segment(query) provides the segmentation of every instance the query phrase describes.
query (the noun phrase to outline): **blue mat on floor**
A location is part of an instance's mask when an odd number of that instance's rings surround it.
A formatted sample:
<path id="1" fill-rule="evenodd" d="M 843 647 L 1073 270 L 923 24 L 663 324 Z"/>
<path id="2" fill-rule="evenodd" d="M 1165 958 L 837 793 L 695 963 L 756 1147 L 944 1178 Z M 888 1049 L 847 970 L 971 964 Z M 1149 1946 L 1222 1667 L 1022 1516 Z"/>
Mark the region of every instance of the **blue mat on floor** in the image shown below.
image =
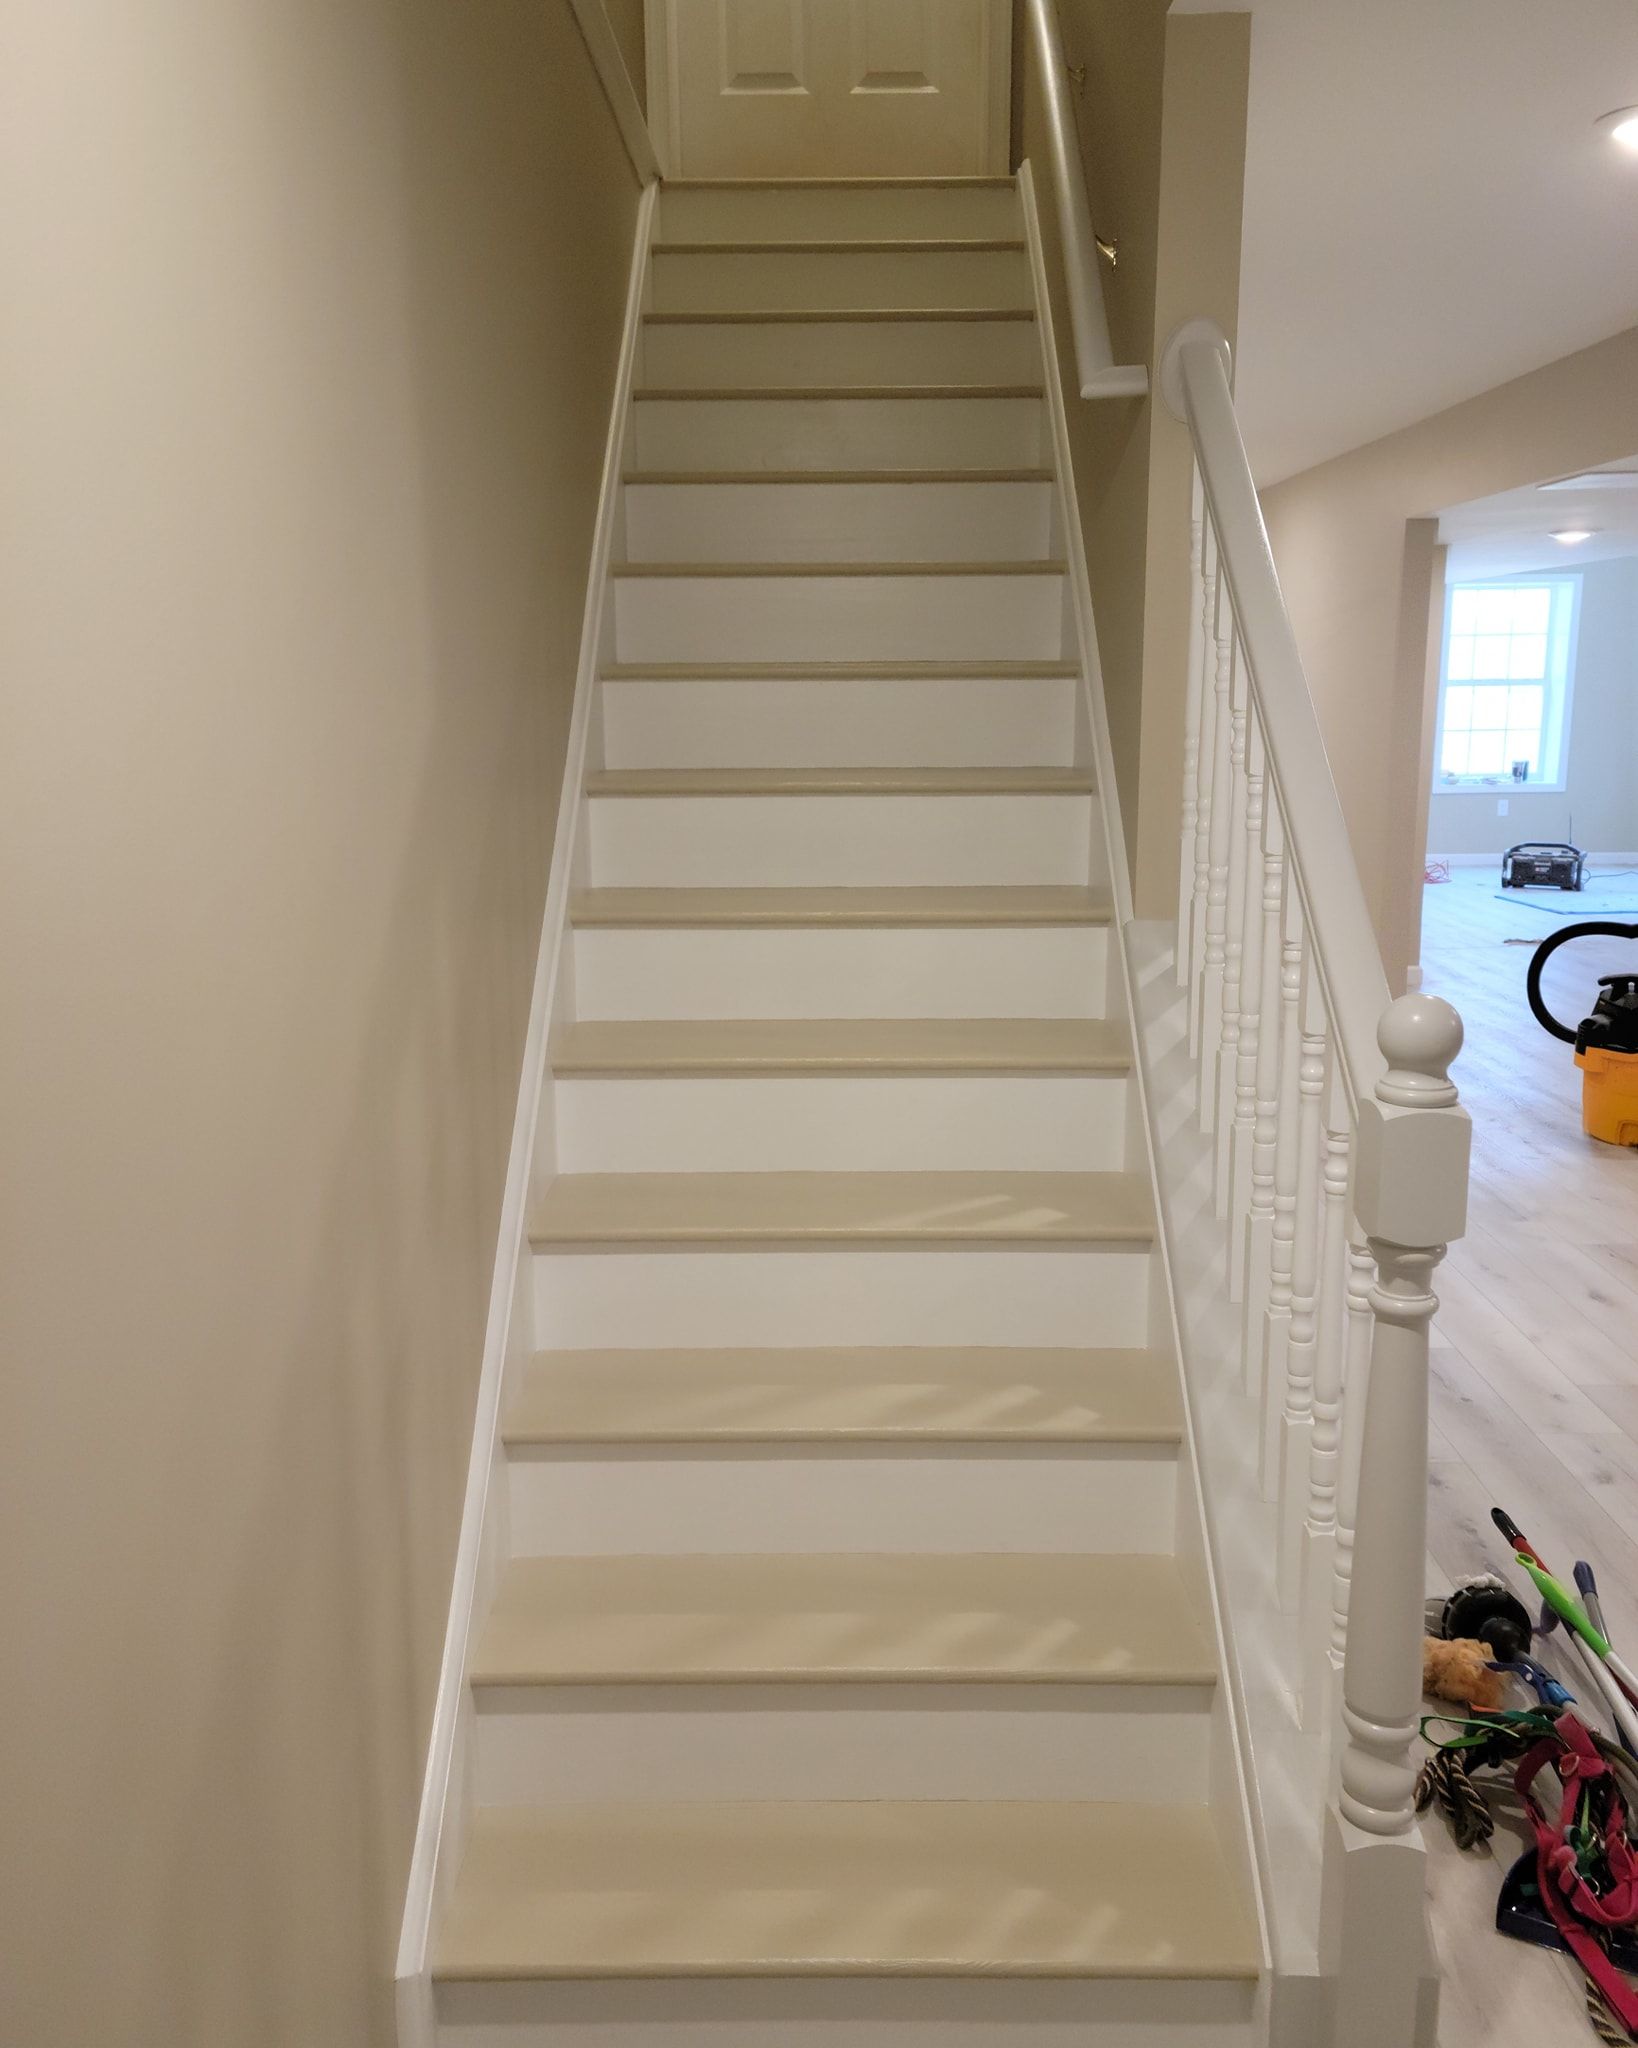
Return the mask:
<path id="1" fill-rule="evenodd" d="M 1496 900 L 1515 906 L 1577 921 L 1598 919 L 1638 924 L 1638 892 L 1601 896 L 1589 891 L 1580 893 L 1548 890 L 1502 890 L 1495 892 Z"/>

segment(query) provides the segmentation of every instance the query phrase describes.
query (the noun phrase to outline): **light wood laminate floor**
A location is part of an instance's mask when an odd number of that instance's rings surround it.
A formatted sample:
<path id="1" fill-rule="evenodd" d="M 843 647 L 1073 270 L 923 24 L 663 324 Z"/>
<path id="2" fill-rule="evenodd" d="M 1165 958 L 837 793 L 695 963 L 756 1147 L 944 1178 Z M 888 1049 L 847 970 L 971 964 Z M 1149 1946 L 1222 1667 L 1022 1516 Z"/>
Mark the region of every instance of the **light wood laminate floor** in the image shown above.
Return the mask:
<path id="1" fill-rule="evenodd" d="M 1592 1562 L 1617 1646 L 1638 1646 L 1638 1154 L 1589 1141 L 1580 1130 L 1580 1076 L 1570 1048 L 1548 1037 L 1529 1013 L 1523 986 L 1534 943 L 1569 921 L 1525 900 L 1496 901 L 1496 869 L 1456 869 L 1453 881 L 1424 890 L 1423 985 L 1463 1011 L 1468 1040 L 1454 1073 L 1475 1125 L 1469 1234 L 1441 1268 L 1433 1355 L 1429 1591 L 1444 1588 L 1455 1574 L 1510 1568 L 1488 1510 L 1502 1504 L 1566 1579 L 1577 1557 Z M 1546 2048 L 1594 2039 L 1583 2016 L 1580 1975 L 1565 1961 L 1495 1934 L 1494 1902 L 1504 1866 L 1526 1842 L 1520 1821 L 1499 1831 L 1490 1854 L 1458 1855 L 1442 1823 L 1429 1823 L 1434 1930 L 1445 1972 L 1440 2048 Z M 1573 1025 L 1591 1007 L 1598 975 L 1638 967 L 1638 942 L 1592 938 L 1565 949 L 1549 964 L 1545 993 L 1554 1012 Z M 1631 897 L 1621 919 L 1638 923 L 1638 876 L 1598 877 L 1585 893 L 1592 901 Z M 1549 1645 L 1542 1657 L 1575 1682 Z"/>

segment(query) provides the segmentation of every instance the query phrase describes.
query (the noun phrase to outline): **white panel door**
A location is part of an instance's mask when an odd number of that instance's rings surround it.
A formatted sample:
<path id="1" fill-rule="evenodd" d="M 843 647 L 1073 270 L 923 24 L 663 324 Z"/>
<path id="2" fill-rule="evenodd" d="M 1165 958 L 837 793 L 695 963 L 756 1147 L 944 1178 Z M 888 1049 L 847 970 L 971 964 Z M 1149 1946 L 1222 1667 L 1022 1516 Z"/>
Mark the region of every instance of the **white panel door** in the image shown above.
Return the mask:
<path id="1" fill-rule="evenodd" d="M 995 175 L 1007 171 L 1011 0 L 649 0 L 650 118 L 659 131 L 666 171 L 675 178 Z"/>

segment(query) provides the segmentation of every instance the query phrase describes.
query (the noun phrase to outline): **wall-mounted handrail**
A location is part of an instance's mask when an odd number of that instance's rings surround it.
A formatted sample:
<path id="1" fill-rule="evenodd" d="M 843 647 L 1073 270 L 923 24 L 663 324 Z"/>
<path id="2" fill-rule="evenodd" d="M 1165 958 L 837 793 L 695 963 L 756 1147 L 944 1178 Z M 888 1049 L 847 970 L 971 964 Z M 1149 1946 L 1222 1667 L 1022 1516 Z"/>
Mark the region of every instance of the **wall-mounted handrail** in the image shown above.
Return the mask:
<path id="1" fill-rule="evenodd" d="M 1100 273 L 1097 241 L 1091 217 L 1073 109 L 1066 81 L 1068 73 L 1055 0 L 1024 0 L 1032 51 L 1038 68 L 1046 113 L 1053 182 L 1059 219 L 1072 337 L 1082 398 L 1143 396 L 1149 387 L 1146 366 L 1114 363 Z"/>

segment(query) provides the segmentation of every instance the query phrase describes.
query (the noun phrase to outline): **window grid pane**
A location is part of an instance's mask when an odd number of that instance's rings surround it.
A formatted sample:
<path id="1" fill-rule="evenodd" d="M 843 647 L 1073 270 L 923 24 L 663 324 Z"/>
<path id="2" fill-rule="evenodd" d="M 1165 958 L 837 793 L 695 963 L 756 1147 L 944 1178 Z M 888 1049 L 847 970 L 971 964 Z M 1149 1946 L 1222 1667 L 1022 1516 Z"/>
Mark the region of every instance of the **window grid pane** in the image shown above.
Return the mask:
<path id="1" fill-rule="evenodd" d="M 1515 761 L 1525 761 L 1530 779 L 1540 775 L 1553 597 L 1552 585 L 1501 587 L 1466 586 L 1453 589 L 1446 657 L 1439 773 L 1445 776 L 1505 776 Z"/>

